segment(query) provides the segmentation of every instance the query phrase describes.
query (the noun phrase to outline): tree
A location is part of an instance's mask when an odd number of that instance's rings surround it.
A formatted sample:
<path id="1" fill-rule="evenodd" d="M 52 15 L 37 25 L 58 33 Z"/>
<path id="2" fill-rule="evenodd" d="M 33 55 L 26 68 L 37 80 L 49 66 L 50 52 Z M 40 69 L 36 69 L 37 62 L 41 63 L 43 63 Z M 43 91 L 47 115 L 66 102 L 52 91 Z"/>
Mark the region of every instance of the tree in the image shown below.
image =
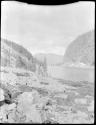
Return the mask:
<path id="1" fill-rule="evenodd" d="M 45 56 L 44 59 L 44 71 L 47 72 L 47 61 Z"/>
<path id="2" fill-rule="evenodd" d="M 16 67 L 28 69 L 27 68 L 26 62 L 21 58 L 23 57 L 17 56 L 16 63 Z"/>
<path id="3" fill-rule="evenodd" d="M 44 74 L 47 75 L 47 60 L 45 56 L 44 58 L 44 67 L 43 65 L 44 70 Z"/>

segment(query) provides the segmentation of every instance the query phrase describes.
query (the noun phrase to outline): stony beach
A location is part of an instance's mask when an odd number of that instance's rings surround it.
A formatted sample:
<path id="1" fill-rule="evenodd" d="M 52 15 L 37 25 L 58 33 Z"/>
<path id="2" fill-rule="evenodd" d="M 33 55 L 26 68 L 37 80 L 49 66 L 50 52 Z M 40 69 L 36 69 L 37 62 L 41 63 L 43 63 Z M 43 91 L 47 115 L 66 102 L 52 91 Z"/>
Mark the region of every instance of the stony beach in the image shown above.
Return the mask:
<path id="1" fill-rule="evenodd" d="M 45 78 L 36 77 L 34 73 L 32 72 L 26 71 L 26 74 L 24 70 L 4 68 L 2 66 L 1 71 L 0 96 L 0 123 L 55 123 L 59 124 L 74 123 L 90 123 L 88 124 L 94 123 L 94 83 L 90 83 L 86 81 L 75 82 L 62 80 L 60 79 L 55 79 L 51 77 L 43 77 Z"/>

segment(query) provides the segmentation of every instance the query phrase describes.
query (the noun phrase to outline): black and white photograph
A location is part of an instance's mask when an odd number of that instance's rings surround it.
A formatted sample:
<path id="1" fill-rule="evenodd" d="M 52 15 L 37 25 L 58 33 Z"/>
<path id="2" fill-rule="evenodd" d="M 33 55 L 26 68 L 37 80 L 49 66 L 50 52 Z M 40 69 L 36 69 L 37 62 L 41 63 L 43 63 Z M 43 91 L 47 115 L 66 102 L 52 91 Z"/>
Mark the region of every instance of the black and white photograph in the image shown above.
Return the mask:
<path id="1" fill-rule="evenodd" d="M 16 123 L 39 124 L 93 124 L 95 119 L 94 103 L 95 99 L 95 2 L 87 1 L 80 1 L 68 4 L 48 5 L 33 4 L 25 2 L 15 1 L 1 1 L 1 38 L 0 42 L 1 46 L 0 71 L 0 123 Z"/>

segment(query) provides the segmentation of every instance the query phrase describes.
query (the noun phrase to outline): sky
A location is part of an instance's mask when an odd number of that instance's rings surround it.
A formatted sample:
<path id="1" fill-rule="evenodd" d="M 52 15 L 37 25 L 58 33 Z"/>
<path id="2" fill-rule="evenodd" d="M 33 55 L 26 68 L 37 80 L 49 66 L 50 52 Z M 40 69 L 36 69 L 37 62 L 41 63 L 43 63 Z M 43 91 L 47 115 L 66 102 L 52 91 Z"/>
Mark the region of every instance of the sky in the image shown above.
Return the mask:
<path id="1" fill-rule="evenodd" d="M 62 5 L 47 6 L 41 5 L 35 5 L 13 1 L 3 1 L 1 5 L 1 37 L 15 42 L 21 45 L 29 50 L 32 54 L 43 53 L 54 53 L 60 55 L 64 55 L 66 49 L 70 43 L 80 35 L 93 29 L 94 29 L 95 16 L 95 3 L 93 2 L 78 2 L 70 4 Z"/>

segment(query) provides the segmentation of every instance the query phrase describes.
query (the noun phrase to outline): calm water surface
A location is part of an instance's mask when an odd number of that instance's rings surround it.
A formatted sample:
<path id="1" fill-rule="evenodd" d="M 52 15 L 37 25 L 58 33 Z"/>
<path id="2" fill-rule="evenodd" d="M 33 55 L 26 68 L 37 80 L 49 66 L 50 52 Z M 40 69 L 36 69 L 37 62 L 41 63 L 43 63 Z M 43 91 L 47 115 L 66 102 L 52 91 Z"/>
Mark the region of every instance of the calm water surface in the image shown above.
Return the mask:
<path id="1" fill-rule="evenodd" d="M 79 67 L 81 68 L 73 67 L 66 67 L 62 66 L 64 67 L 56 66 L 49 66 L 48 69 L 49 74 L 53 77 L 65 79 L 64 80 L 80 81 L 85 81 L 94 82 L 94 68 L 83 68 Z"/>

